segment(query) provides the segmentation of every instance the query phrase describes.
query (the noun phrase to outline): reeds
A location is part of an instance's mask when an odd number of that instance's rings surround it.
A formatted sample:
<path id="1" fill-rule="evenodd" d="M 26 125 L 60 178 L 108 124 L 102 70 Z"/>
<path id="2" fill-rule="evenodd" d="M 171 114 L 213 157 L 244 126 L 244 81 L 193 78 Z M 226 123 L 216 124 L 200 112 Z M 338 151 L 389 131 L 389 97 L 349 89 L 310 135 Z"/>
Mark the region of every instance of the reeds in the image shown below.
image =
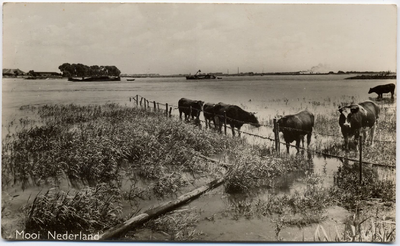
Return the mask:
<path id="1" fill-rule="evenodd" d="M 318 176 L 311 174 L 307 174 L 303 181 L 306 185 L 304 189 L 300 191 L 296 191 L 292 194 L 278 195 L 272 193 L 268 195 L 266 199 L 260 198 L 255 199 L 250 197 L 234 202 L 229 206 L 235 220 L 242 217 L 244 217 L 249 219 L 255 217 L 262 217 L 266 216 L 270 217 L 280 230 L 285 227 L 290 226 L 295 226 L 302 227 L 321 222 L 325 219 L 324 212 L 332 201 L 327 188 L 322 187 L 322 180 Z"/>
<path id="2" fill-rule="evenodd" d="M 152 228 L 152 230 L 160 232 L 166 236 L 167 236 L 167 240 L 178 241 L 193 241 L 199 238 L 200 235 L 202 235 L 202 232 L 196 230 L 196 225 L 200 218 L 199 217 L 198 212 L 192 209 L 183 209 L 170 212 L 154 220 L 148 222 L 143 226 L 147 228 Z"/>
<path id="3" fill-rule="evenodd" d="M 92 187 L 87 187 L 79 191 L 72 192 L 66 192 L 55 189 L 49 189 L 46 193 L 37 195 L 34 199 L 32 203 L 28 203 L 23 209 L 26 215 L 25 224 L 25 232 L 40 232 L 45 238 L 48 231 L 55 231 L 59 233 L 96 233 L 112 226 L 121 221 L 118 215 L 121 213 L 120 196 L 120 192 L 118 188 L 112 187 L 106 184 L 102 183 Z"/>
<path id="4" fill-rule="evenodd" d="M 187 172 L 200 172 L 199 166 L 192 162 L 195 153 L 210 155 L 218 153 L 238 143 L 242 140 L 237 140 L 208 131 L 204 131 L 178 121 L 167 119 L 161 115 L 136 109 L 109 104 L 104 106 L 46 105 L 31 111 L 40 116 L 42 123 L 38 125 L 19 128 L 17 132 L 8 134 L 4 141 L 2 158 L 3 166 L 3 186 L 21 182 L 23 187 L 42 184 L 52 180 L 56 183 L 65 176 L 74 184 L 80 184 L 93 186 L 101 182 L 117 182 L 121 180 L 120 173 L 122 166 L 128 167 L 128 173 L 139 174 L 141 178 L 150 179 L 160 178 L 163 174 L 171 177 L 171 166 Z"/>
<path id="5" fill-rule="evenodd" d="M 314 236 L 314 241 L 341 242 L 376 242 L 387 243 L 394 242 L 396 238 L 396 224 L 393 220 L 385 218 L 385 216 L 382 217 L 377 215 L 366 215 L 366 213 L 357 212 L 348 218 L 346 222 L 343 230 L 339 232 L 338 226 L 335 226 L 335 231 L 332 233 L 326 231 L 322 225 L 318 225 L 315 231 Z M 330 235 L 333 234 L 334 236 Z"/>

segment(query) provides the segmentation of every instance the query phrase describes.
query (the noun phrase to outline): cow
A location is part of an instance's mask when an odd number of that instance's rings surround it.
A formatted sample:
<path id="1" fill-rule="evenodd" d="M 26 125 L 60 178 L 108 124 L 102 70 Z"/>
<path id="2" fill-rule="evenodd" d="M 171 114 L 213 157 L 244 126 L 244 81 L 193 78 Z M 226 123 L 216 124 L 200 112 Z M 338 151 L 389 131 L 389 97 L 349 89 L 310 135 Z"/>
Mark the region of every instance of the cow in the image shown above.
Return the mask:
<path id="1" fill-rule="evenodd" d="M 185 119 L 187 122 L 190 118 L 191 116 L 192 120 L 196 117 L 196 120 L 199 120 L 200 113 L 202 110 L 202 106 L 203 108 L 204 101 L 187 99 L 185 98 L 181 98 L 178 102 L 179 116 L 181 120 L 182 118 L 182 113 L 186 114 L 185 115 Z"/>
<path id="2" fill-rule="evenodd" d="M 240 129 L 244 124 L 248 124 L 252 125 L 256 127 L 260 127 L 261 126 L 256 117 L 254 113 L 248 112 L 239 107 L 240 106 L 225 104 L 220 102 L 214 106 L 214 117 L 218 125 L 220 133 L 221 132 L 222 124 L 225 121 L 224 116 L 226 113 L 226 122 L 231 126 L 232 134 L 235 137 L 235 132 L 234 128 L 238 128 L 238 134 L 240 137 Z"/>
<path id="3" fill-rule="evenodd" d="M 393 83 L 389 83 L 391 84 L 379 85 L 375 87 L 371 88 L 370 87 L 368 94 L 375 93 L 379 94 L 378 95 L 378 99 L 383 97 L 383 93 L 391 93 L 391 98 L 395 97 L 394 96 L 395 84 Z"/>
<path id="4" fill-rule="evenodd" d="M 203 107 L 203 113 L 205 121 L 206 127 L 207 129 L 207 127 L 211 128 L 211 122 L 212 120 L 214 124 L 214 128 L 216 128 L 216 123 L 214 117 L 214 110 L 215 104 L 211 103 L 205 103 Z"/>
<path id="5" fill-rule="evenodd" d="M 376 127 L 379 114 L 380 110 L 378 106 L 374 102 L 370 101 L 365 101 L 358 104 L 353 104 L 346 106 L 339 106 L 340 117 L 339 118 L 339 123 L 344 140 L 344 147 L 347 151 L 348 147 L 349 138 L 353 136 L 357 151 L 358 140 L 360 135 L 360 131 L 363 131 L 364 140 L 366 140 L 366 132 L 368 127 L 370 130 L 370 143 L 372 147 L 373 143 L 374 132 Z"/>
<path id="6" fill-rule="evenodd" d="M 310 145 L 313 127 L 314 127 L 314 115 L 310 112 L 305 110 L 292 115 L 285 115 L 277 121 L 278 129 L 279 127 L 279 132 L 283 132 L 283 137 L 286 143 L 287 154 L 289 151 L 290 143 L 296 140 L 296 146 L 297 152 L 299 152 L 300 142 L 302 142 L 302 146 L 304 149 L 304 136 L 307 135 L 307 147 Z M 276 130 L 274 127 L 274 133 Z"/>

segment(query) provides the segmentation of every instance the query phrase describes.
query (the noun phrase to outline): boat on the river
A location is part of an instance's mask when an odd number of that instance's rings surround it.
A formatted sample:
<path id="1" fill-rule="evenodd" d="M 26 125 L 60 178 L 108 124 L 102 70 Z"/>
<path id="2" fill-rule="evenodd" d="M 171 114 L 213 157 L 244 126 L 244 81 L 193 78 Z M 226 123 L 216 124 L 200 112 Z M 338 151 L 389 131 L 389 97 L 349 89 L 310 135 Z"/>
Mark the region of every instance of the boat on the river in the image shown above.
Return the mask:
<path id="1" fill-rule="evenodd" d="M 217 77 L 215 75 L 211 74 L 199 74 L 201 71 L 202 70 L 198 70 L 195 75 L 192 75 L 186 76 L 187 81 L 188 80 L 198 80 L 213 79 L 217 79 Z M 219 77 L 218 79 L 220 79 Z"/>
<path id="2" fill-rule="evenodd" d="M 127 81 L 135 81 L 135 79 L 133 78 L 128 78 Z"/>
<path id="3" fill-rule="evenodd" d="M 77 82 L 95 82 L 112 81 L 119 81 L 121 80 L 119 76 L 97 76 L 93 77 L 83 77 L 79 78 L 77 77 L 73 78 L 73 77 L 68 78 L 68 81 Z"/>

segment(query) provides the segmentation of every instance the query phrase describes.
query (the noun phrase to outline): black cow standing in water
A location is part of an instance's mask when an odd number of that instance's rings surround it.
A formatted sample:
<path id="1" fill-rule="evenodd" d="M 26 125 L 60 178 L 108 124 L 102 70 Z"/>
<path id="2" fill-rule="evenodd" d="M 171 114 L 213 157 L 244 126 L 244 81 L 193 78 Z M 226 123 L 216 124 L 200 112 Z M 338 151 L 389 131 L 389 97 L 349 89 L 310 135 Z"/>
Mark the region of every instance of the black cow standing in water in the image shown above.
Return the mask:
<path id="1" fill-rule="evenodd" d="M 240 129 L 244 124 L 248 124 L 252 125 L 256 127 L 260 127 L 258 120 L 254 114 L 255 113 L 248 112 L 240 108 L 239 106 L 226 104 L 220 102 L 214 106 L 214 113 L 220 133 L 221 131 L 222 125 L 224 121 L 224 111 L 226 114 L 226 118 L 227 124 L 231 126 L 232 134 L 234 137 L 235 135 L 234 127 L 238 129 L 238 134 L 240 137 Z"/>
<path id="2" fill-rule="evenodd" d="M 195 117 L 197 121 L 198 120 L 199 120 L 200 113 L 202 110 L 202 106 L 203 108 L 204 101 L 187 99 L 185 98 L 181 98 L 178 102 L 179 116 L 181 120 L 182 118 L 182 114 L 183 112 L 185 116 L 185 120 L 188 121 L 190 118 L 191 115 L 192 121 Z"/>
<path id="3" fill-rule="evenodd" d="M 297 152 L 299 152 L 300 142 L 302 142 L 302 146 L 304 149 L 304 136 L 307 135 L 307 145 L 308 147 L 311 141 L 312 132 L 314 125 L 314 115 L 310 112 L 306 111 L 302 111 L 298 113 L 293 115 L 288 115 L 284 116 L 277 121 L 279 127 L 279 131 L 283 133 L 283 136 L 286 143 L 287 153 L 289 153 L 290 142 L 296 141 L 296 146 Z M 274 131 L 275 133 L 275 128 Z"/>
<path id="4" fill-rule="evenodd" d="M 354 136 L 355 145 L 357 150 L 360 133 L 362 129 L 364 140 L 366 140 L 366 132 L 368 127 L 370 130 L 370 142 L 373 146 L 373 139 L 377 121 L 380 110 L 378 106 L 374 102 L 370 101 L 366 101 L 361 103 L 340 107 L 339 105 L 339 110 L 340 114 L 339 123 L 344 139 L 344 145 L 345 149 L 348 149 L 348 143 L 350 137 Z"/>
<path id="5" fill-rule="evenodd" d="M 214 110 L 215 104 L 211 103 L 205 103 L 203 107 L 203 112 L 205 121 L 206 129 L 207 127 L 211 128 L 211 120 L 214 124 L 214 128 L 216 128 L 216 123 L 214 117 Z"/>
<path id="6" fill-rule="evenodd" d="M 383 93 L 391 93 L 391 98 L 395 97 L 394 96 L 395 84 L 393 83 L 389 83 L 391 84 L 379 85 L 375 87 L 371 88 L 370 87 L 368 94 L 375 93 L 379 94 L 378 95 L 378 99 L 383 97 Z"/>

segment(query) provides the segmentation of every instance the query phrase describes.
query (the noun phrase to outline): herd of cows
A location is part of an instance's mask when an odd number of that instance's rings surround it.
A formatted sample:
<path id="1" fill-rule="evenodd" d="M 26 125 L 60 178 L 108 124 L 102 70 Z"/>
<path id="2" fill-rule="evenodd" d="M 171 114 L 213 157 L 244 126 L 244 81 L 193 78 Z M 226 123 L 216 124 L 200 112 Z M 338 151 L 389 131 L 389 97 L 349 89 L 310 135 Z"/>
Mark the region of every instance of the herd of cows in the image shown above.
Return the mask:
<path id="1" fill-rule="evenodd" d="M 181 98 L 178 103 L 179 115 L 181 120 L 184 113 L 185 120 L 194 119 L 199 120 L 200 113 L 203 112 L 204 118 L 206 123 L 206 127 L 211 127 L 211 122 L 214 122 L 214 127 L 221 132 L 222 125 L 226 120 L 226 124 L 231 126 L 232 134 L 234 137 L 235 133 L 234 127 L 238 129 L 240 136 L 240 128 L 245 124 L 249 124 L 257 127 L 261 126 L 255 114 L 244 110 L 238 106 L 227 104 L 221 102 L 216 104 L 210 103 L 204 103 L 204 101 Z M 365 101 L 360 103 L 343 106 L 339 106 L 338 111 L 340 112 L 339 123 L 344 139 L 344 147 L 348 150 L 349 139 L 354 136 L 355 147 L 357 145 L 360 134 L 362 131 L 364 140 L 366 140 L 366 134 L 369 129 L 369 141 L 372 146 L 373 142 L 373 137 L 379 115 L 380 109 L 373 101 Z M 304 137 L 307 136 L 307 146 L 311 141 L 312 132 L 314 125 L 314 115 L 310 112 L 305 110 L 295 114 L 284 116 L 277 120 L 278 131 L 283 133 L 283 137 L 286 143 L 287 151 L 289 153 L 290 142 L 296 141 L 296 146 L 298 152 L 301 141 L 304 148 Z M 371 88 L 368 93 L 378 93 L 378 98 L 382 98 L 383 93 L 391 93 L 392 99 L 396 85 L 392 83 L 391 84 L 381 85 Z"/>

